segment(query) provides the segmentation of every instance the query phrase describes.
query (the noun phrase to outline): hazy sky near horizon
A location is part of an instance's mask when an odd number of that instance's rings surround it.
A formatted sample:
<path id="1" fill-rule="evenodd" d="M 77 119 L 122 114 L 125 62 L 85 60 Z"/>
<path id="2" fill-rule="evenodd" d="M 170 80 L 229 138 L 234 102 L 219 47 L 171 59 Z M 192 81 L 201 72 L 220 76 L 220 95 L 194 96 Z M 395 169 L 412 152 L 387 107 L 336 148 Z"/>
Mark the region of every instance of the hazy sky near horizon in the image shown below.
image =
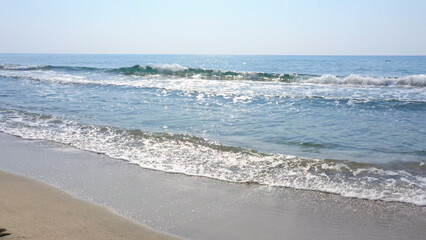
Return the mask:
<path id="1" fill-rule="evenodd" d="M 139 54 L 263 54 L 304 55 L 426 55 L 426 0 L 355 0 L 351 1 L 333 0 L 280 0 L 261 1 L 241 0 L 216 0 L 212 1 L 190 0 L 171 1 L 161 0 L 126 0 L 106 1 L 76 0 L 70 1 L 36 0 L 0 0 L 0 53 L 108 53 Z"/>

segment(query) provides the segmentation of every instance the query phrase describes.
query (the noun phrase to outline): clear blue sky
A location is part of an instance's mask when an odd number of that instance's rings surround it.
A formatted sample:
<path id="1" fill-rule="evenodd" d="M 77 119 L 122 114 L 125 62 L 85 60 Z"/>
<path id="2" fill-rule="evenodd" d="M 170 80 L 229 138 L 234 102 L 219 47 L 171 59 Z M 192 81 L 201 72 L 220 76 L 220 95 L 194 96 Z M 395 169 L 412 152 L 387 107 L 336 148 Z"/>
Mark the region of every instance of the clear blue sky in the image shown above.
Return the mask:
<path id="1" fill-rule="evenodd" d="M 212 1 L 190 0 L 171 1 L 153 0 L 118 0 L 114 1 L 66 0 L 0 0 L 0 53 L 120 53 L 159 54 L 232 54 L 337 55 L 426 55 L 426 0 L 312 0 L 250 1 L 216 0 Z"/>

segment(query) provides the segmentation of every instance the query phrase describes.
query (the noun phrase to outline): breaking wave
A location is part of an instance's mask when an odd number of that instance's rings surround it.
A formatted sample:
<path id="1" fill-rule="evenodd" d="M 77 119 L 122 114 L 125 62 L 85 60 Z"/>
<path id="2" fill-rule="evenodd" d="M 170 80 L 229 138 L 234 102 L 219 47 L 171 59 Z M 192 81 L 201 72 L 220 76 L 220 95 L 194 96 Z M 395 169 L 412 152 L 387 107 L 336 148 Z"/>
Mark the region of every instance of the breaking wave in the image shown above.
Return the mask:
<path id="1" fill-rule="evenodd" d="M 299 81 L 302 83 L 323 84 L 344 85 L 369 86 L 398 86 L 421 87 L 419 88 L 426 87 L 426 75 L 422 74 L 416 75 L 412 75 L 399 78 L 372 77 L 361 76 L 359 75 L 353 74 L 346 77 L 338 77 L 330 74 L 326 74 L 318 77 L 314 77 L 304 80 Z"/>
<path id="2" fill-rule="evenodd" d="M 220 180 L 239 183 L 254 183 L 271 186 L 320 191 L 344 196 L 375 200 L 394 201 L 410 203 L 426 207 L 426 162 L 396 162 L 384 165 L 360 163 L 348 161 L 312 159 L 280 154 L 268 154 L 245 148 L 222 145 L 200 137 L 184 134 L 154 133 L 137 130 L 130 130 L 106 126 L 89 125 L 53 116 L 33 113 L 17 110 L 0 108 L 0 131 L 27 139 L 41 139 L 69 145 L 81 149 L 105 154 L 113 158 L 122 159 L 145 168 L 168 172 L 207 177 Z"/>
<path id="3" fill-rule="evenodd" d="M 208 69 L 198 68 L 189 68 L 183 67 L 177 64 L 166 64 L 162 65 L 152 65 L 144 66 L 136 65 L 132 67 L 122 68 L 117 69 L 117 71 L 126 75 L 145 76 L 159 76 L 161 77 L 168 76 L 184 78 L 192 78 L 214 80 L 242 80 L 263 81 L 267 81 L 290 82 L 298 77 L 298 74 L 277 74 L 273 73 L 253 72 L 245 72 L 229 71 Z"/>
<path id="4" fill-rule="evenodd" d="M 21 71 L 38 70 L 48 70 L 52 67 L 51 66 L 37 65 L 24 65 L 6 64 L 0 64 L 0 70 L 8 70 Z"/>
<path id="5" fill-rule="evenodd" d="M 178 64 L 171 64 L 149 65 L 144 66 L 136 65 L 131 67 L 113 68 L 69 67 L 71 66 L 33 65 L 24 65 L 0 64 L 0 70 L 19 71 L 59 71 L 72 72 L 76 71 L 103 72 L 114 74 L 125 75 L 147 78 L 182 78 L 212 80 L 243 80 L 252 81 L 275 82 L 306 84 L 311 84 L 361 86 L 380 86 L 409 87 L 422 88 L 426 87 L 426 74 L 420 74 L 412 75 L 401 77 L 392 77 L 364 76 L 353 74 L 346 76 L 338 76 L 330 74 L 320 75 L 315 75 L 295 73 L 276 73 L 254 72 L 246 72 L 184 67 Z"/>
<path id="6" fill-rule="evenodd" d="M 412 103 L 424 103 L 426 95 L 422 88 L 401 88 L 397 91 L 393 88 L 384 87 L 366 88 L 358 86 L 352 88 L 340 87 L 336 84 L 333 88 L 329 85 L 310 83 L 306 79 L 305 83 L 292 83 L 248 81 L 236 81 L 208 80 L 193 78 L 148 78 L 136 76 L 127 76 L 123 75 L 75 73 L 56 71 L 37 71 L 0 71 L 0 76 L 12 79 L 27 80 L 51 84 L 96 86 L 153 89 L 182 92 L 186 95 L 197 94 L 201 101 L 206 97 L 222 97 L 226 99 L 232 98 L 237 102 L 249 103 L 261 99 L 269 101 L 272 98 L 304 98 L 311 99 L 315 98 L 329 100 L 341 100 L 356 101 L 356 103 L 368 103 L 372 101 L 389 102 L 400 102 L 401 104 Z M 178 67 L 166 70 L 174 69 L 179 72 Z"/>

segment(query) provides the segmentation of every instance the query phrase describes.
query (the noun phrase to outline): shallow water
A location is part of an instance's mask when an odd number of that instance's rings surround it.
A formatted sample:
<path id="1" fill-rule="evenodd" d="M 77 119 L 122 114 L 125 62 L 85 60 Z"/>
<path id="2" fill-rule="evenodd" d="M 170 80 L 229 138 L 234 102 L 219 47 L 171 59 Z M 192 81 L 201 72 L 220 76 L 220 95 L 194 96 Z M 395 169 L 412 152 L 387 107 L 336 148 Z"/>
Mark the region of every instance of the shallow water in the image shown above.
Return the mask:
<path id="1" fill-rule="evenodd" d="M 329 192 L 351 197 L 407 202 L 426 206 L 426 74 L 426 57 L 239 56 L 131 55 L 21 55 L 1 54 L 0 62 L 0 131 L 31 139 L 44 139 L 66 144 L 86 150 L 98 152 L 156 170 L 203 176 L 231 182 L 251 182 L 273 186 L 280 186 Z"/>
<path id="2" fill-rule="evenodd" d="M 190 239 L 316 239 L 321 240 L 342 239 L 381 239 L 386 240 L 395 239 L 424 239 L 426 232 L 426 208 L 410 204 L 348 198 L 337 195 L 318 192 L 264 186 L 253 184 L 235 184 L 198 177 L 190 177 L 179 174 L 172 174 L 144 169 L 100 154 L 87 152 L 72 147 L 45 141 L 31 141 L 0 134 L 0 169 L 34 178 L 56 186 L 82 199 L 101 204 L 124 216 L 131 218 L 152 228 Z"/>

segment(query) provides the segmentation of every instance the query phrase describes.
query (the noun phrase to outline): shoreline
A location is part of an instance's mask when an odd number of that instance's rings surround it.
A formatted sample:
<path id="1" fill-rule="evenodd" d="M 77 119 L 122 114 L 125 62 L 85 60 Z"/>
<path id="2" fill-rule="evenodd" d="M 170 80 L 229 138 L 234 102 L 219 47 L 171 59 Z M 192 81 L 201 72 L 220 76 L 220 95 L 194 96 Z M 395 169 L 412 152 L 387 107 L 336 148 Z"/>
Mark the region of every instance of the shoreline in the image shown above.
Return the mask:
<path id="1" fill-rule="evenodd" d="M 2 239 L 95 239 L 135 239 L 166 240 L 181 239 L 176 237 L 150 229 L 131 220 L 118 215 L 109 209 L 93 203 L 78 199 L 67 193 L 47 184 L 22 176 L 0 170 L 0 187 L 1 191 L 0 204 L 0 224 Z"/>
<path id="2" fill-rule="evenodd" d="M 102 155 L 77 149 L 66 145 L 41 140 L 34 141 L 0 133 L 0 169 L 12 173 L 28 177 L 55 187 L 79 199 L 103 206 L 124 217 L 149 228 L 189 239 L 296 239 L 375 239 L 379 240 L 402 239 L 423 239 L 426 232 L 426 208 L 404 203 L 365 200 L 324 193 L 292 189 L 274 188 L 264 186 L 245 184 L 235 184 L 204 178 L 144 169 L 140 167 Z M 13 234 L 12 229 L 4 226 L 0 217 L 0 226 Z"/>

